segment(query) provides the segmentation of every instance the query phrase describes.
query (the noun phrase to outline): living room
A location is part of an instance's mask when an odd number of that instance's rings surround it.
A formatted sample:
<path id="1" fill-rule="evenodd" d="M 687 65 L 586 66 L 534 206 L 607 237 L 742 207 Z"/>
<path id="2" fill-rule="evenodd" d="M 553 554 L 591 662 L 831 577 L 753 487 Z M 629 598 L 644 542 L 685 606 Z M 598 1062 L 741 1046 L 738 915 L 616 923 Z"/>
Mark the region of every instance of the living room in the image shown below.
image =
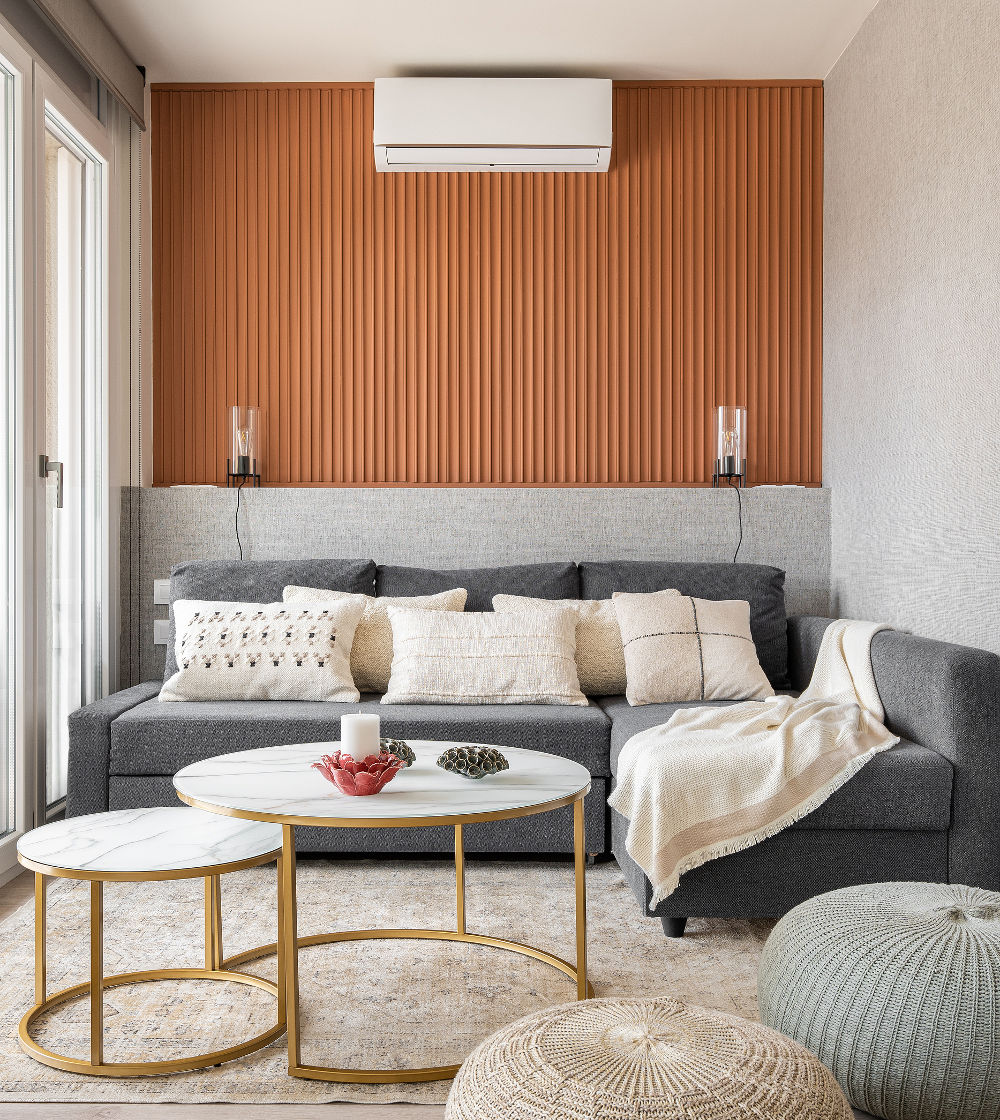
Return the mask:
<path id="1" fill-rule="evenodd" d="M 0 655 L 0 1113 L 20 1118 L 331 1117 L 335 1120 L 845 1119 L 1000 1120 L 1000 541 L 991 468 L 1000 453 L 1000 237 L 996 225 L 1000 31 L 996 0 L 688 0 L 509 4 L 94 0 L 0 0 L 4 356 Z"/>

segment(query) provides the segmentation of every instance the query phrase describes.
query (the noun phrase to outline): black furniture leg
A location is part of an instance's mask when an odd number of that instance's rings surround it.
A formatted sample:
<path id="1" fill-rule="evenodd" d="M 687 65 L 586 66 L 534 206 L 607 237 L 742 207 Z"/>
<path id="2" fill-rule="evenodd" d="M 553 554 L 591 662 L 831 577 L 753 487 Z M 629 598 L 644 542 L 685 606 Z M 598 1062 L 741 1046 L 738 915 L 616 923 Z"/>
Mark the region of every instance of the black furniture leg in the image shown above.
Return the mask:
<path id="1" fill-rule="evenodd" d="M 685 917 L 661 916 L 661 923 L 665 937 L 678 938 L 683 937 L 688 919 Z"/>

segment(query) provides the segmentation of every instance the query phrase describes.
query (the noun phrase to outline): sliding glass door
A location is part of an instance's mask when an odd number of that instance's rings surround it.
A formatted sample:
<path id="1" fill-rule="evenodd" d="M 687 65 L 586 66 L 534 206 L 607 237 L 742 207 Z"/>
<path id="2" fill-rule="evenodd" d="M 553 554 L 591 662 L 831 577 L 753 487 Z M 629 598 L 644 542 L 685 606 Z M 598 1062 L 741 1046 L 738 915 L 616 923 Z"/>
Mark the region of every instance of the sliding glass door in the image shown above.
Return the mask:
<path id="1" fill-rule="evenodd" d="M 0 838 L 18 830 L 18 805 L 23 776 L 15 730 L 16 598 L 16 523 L 15 483 L 17 472 L 17 388 L 21 366 L 22 318 L 18 287 L 22 194 L 18 178 L 22 121 L 23 73 L 13 60 L 0 55 L 0 251 L 0 310 L 2 346 L 0 357 L 0 552 Z"/>
<path id="2" fill-rule="evenodd" d="M 41 166 L 41 272 L 44 284 L 41 383 L 39 475 L 44 480 L 42 530 L 44 543 L 43 632 L 44 646 L 44 783 L 46 812 L 58 811 L 65 796 L 68 748 L 68 718 L 71 712 L 101 695 L 107 655 L 102 611 L 106 581 L 105 424 L 107 267 L 106 234 L 107 163 L 97 125 L 84 130 L 46 98 Z"/>

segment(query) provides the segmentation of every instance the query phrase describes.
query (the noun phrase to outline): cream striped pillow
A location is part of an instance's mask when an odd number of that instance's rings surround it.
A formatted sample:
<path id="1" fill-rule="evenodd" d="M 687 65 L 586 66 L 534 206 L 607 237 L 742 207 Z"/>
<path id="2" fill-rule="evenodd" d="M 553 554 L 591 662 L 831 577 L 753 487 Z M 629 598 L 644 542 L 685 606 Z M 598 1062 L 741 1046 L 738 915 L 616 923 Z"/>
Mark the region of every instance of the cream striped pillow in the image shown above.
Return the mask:
<path id="1" fill-rule="evenodd" d="M 351 673 L 360 692 L 385 692 L 389 682 L 393 653 L 393 638 L 387 610 L 391 605 L 438 611 L 463 612 L 467 596 L 466 588 L 458 588 L 430 595 L 406 597 L 377 596 L 295 586 L 285 586 L 282 599 L 287 602 L 333 602 L 354 601 L 364 610 L 354 636 L 350 659 Z"/>
<path id="2" fill-rule="evenodd" d="M 392 627 L 394 653 L 389 687 L 381 703 L 553 704 L 586 705 L 588 701 L 580 690 L 575 659 L 576 616 L 568 610 L 540 614 L 479 612 L 455 613 L 388 607 Z"/>

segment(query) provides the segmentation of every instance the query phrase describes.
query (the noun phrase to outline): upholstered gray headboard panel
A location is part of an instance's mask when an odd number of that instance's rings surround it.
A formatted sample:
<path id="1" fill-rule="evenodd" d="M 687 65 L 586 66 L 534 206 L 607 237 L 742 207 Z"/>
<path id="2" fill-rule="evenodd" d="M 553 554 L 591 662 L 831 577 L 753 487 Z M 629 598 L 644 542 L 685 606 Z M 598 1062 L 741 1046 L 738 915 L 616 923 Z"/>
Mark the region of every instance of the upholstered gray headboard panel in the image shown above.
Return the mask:
<path id="1" fill-rule="evenodd" d="M 731 561 L 738 537 L 736 495 L 727 489 L 677 488 L 433 488 L 266 488 L 241 492 L 240 533 L 246 558 L 372 557 L 378 563 L 454 567 L 564 560 L 642 560 Z M 235 491 L 215 488 L 132 489 L 123 494 L 123 638 L 122 685 L 163 674 L 164 648 L 152 643 L 153 618 L 166 617 L 166 607 L 153 607 L 153 580 L 169 576 L 171 566 L 184 560 L 236 558 Z M 744 541 L 739 560 L 772 565 L 784 569 L 787 612 L 825 615 L 829 608 L 829 492 L 821 489 L 762 487 L 744 491 Z"/>

